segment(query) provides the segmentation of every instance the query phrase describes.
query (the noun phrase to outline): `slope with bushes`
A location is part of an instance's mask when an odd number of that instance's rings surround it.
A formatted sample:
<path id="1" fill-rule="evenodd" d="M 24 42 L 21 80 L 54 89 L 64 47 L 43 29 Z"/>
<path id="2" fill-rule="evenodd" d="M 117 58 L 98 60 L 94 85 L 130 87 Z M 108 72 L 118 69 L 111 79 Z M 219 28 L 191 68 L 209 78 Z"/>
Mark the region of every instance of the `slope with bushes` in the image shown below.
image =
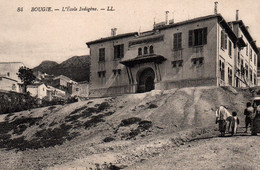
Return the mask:
<path id="1" fill-rule="evenodd" d="M 242 121 L 244 105 L 251 99 L 251 94 L 246 90 L 236 90 L 232 88 L 206 87 L 192 88 L 174 89 L 165 91 L 155 90 L 151 92 L 139 94 L 130 94 L 121 96 L 87 100 L 65 105 L 63 106 L 59 105 L 11 114 L 6 116 L 5 121 L 0 123 L 1 128 L 0 155 L 0 166 L 9 169 L 14 169 L 18 167 L 21 169 L 39 169 L 53 167 L 57 169 L 72 168 L 78 168 L 117 167 L 130 167 L 139 162 L 145 161 L 164 153 L 164 151 L 170 148 L 182 145 L 190 141 L 202 138 L 209 138 L 218 136 L 217 126 L 215 124 L 215 111 L 219 105 L 224 105 L 228 106 L 230 111 L 237 111 Z M 17 158 L 22 154 L 22 160 Z M 16 162 L 10 160 L 18 159 Z"/>

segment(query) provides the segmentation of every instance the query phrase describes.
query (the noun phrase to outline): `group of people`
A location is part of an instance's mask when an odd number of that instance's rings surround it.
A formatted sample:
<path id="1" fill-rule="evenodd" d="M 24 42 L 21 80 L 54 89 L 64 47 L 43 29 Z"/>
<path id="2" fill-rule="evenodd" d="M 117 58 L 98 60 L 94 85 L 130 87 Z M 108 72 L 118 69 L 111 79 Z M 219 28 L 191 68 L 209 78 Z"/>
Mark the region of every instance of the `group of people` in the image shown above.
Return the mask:
<path id="1" fill-rule="evenodd" d="M 220 136 L 224 136 L 226 131 L 227 123 L 228 125 L 228 131 L 232 133 L 231 134 L 232 136 L 237 133 L 237 131 L 239 123 L 239 119 L 237 116 L 237 112 L 232 112 L 232 114 L 226 109 L 228 109 L 227 106 L 220 106 L 216 111 L 216 125 L 218 122 L 219 126 L 219 130 L 221 134 Z M 247 133 L 248 127 L 250 124 L 252 127 L 252 124 L 254 116 L 255 109 L 253 108 L 251 103 L 249 102 L 248 102 L 244 111 L 245 119 L 245 129 L 246 127 L 245 133 Z M 231 127 L 231 132 L 230 130 Z M 257 109 L 258 111 L 258 108 Z"/>

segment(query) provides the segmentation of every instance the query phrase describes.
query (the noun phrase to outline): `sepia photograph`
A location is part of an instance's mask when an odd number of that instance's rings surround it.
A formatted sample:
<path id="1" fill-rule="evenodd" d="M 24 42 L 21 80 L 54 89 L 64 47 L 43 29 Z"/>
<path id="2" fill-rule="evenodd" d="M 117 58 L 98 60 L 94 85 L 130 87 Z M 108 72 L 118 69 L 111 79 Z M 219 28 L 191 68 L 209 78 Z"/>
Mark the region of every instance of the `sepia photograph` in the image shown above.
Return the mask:
<path id="1" fill-rule="evenodd" d="M 6 0 L 0 0 L 0 170 L 36 170 L 40 169 L 55 170 L 169 170 L 233 169 L 254 170 L 260 169 L 260 16 L 260 0 L 254 0 L 127 0 Z"/>

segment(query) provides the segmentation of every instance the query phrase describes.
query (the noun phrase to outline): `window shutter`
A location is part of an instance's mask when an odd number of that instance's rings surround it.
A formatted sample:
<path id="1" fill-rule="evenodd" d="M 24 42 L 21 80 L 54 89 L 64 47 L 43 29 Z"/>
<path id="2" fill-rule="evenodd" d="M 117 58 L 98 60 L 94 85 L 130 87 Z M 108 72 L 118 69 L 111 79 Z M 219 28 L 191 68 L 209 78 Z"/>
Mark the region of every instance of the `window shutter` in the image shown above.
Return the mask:
<path id="1" fill-rule="evenodd" d="M 225 49 L 227 49 L 227 34 L 225 34 L 224 42 L 225 44 Z"/>
<path id="2" fill-rule="evenodd" d="M 224 31 L 222 29 L 221 34 L 221 48 L 224 48 Z"/>
<path id="3" fill-rule="evenodd" d="M 203 36 L 202 34 L 203 38 L 203 44 L 207 44 L 207 27 L 203 29 Z"/>
<path id="4" fill-rule="evenodd" d="M 122 43 L 120 50 L 120 56 L 118 57 L 123 58 L 124 56 L 124 45 Z"/>
<path id="5" fill-rule="evenodd" d="M 173 46 L 175 46 L 172 48 L 177 49 L 177 34 L 174 34 L 174 42 Z"/>
<path id="6" fill-rule="evenodd" d="M 193 46 L 193 30 L 190 30 L 189 33 L 189 47 Z"/>
<path id="7" fill-rule="evenodd" d="M 179 34 L 179 38 L 178 43 L 179 43 L 178 46 L 180 50 L 182 47 L 182 33 Z"/>

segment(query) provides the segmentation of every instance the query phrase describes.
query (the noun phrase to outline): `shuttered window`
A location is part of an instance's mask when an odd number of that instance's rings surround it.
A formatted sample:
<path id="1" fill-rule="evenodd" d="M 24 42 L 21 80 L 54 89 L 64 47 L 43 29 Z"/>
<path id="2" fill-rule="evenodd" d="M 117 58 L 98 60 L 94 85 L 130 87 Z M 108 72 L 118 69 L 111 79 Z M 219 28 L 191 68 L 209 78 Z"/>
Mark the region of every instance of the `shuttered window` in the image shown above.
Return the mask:
<path id="1" fill-rule="evenodd" d="M 204 28 L 192 30 L 189 31 L 189 47 L 203 45 L 207 44 L 207 27 Z"/>
<path id="2" fill-rule="evenodd" d="M 223 49 L 227 49 L 227 35 L 223 29 L 221 32 L 221 48 Z"/>
<path id="3" fill-rule="evenodd" d="M 232 58 L 232 44 L 230 40 L 229 43 L 229 51 L 228 49 L 229 53 L 228 53 L 231 58 Z"/>
<path id="4" fill-rule="evenodd" d="M 105 48 L 100 48 L 99 51 L 99 62 L 105 61 Z"/>
<path id="5" fill-rule="evenodd" d="M 174 33 L 174 38 L 173 42 L 174 42 L 173 46 L 174 50 L 178 50 L 182 48 L 182 33 L 176 33 L 175 35 Z"/>
<path id="6" fill-rule="evenodd" d="M 114 46 L 114 59 L 123 58 L 124 56 L 124 44 L 120 44 L 122 45 L 118 45 Z"/>

